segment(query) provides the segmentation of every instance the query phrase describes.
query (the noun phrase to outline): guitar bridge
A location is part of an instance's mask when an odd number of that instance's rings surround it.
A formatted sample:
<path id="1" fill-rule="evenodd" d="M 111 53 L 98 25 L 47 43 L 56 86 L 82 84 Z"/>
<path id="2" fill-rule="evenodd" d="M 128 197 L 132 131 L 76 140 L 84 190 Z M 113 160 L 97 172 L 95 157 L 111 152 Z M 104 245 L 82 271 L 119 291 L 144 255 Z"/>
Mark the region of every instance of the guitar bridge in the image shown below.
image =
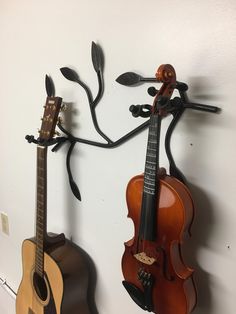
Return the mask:
<path id="1" fill-rule="evenodd" d="M 156 261 L 156 259 L 152 257 L 147 256 L 145 252 L 141 252 L 141 253 L 134 254 L 134 257 L 139 261 L 144 264 L 149 265 L 151 265 L 155 263 Z"/>

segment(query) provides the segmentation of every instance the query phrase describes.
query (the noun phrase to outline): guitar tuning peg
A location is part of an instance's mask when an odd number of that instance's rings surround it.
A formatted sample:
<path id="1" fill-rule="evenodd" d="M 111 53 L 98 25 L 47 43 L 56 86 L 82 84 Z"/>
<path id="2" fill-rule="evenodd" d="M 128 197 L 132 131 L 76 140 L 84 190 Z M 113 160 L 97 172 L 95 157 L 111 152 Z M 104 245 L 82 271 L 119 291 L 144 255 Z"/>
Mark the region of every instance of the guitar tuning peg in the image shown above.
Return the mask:
<path id="1" fill-rule="evenodd" d="M 60 125 L 64 124 L 64 122 L 62 118 L 60 117 L 58 117 L 57 123 L 62 124 Z"/>
<path id="2" fill-rule="evenodd" d="M 64 103 L 63 103 L 61 107 L 60 111 L 66 111 L 68 109 L 68 105 Z"/>

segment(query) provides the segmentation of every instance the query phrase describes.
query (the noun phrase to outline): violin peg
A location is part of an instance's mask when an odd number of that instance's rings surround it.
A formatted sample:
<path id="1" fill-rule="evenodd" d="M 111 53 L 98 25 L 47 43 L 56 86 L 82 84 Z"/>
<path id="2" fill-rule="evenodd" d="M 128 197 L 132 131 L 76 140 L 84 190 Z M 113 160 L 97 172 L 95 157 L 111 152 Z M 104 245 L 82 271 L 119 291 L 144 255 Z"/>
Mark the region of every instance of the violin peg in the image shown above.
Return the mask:
<path id="1" fill-rule="evenodd" d="M 153 97 L 157 95 L 158 91 L 155 87 L 151 86 L 153 87 L 149 87 L 147 91 L 149 95 Z"/>
<path id="2" fill-rule="evenodd" d="M 164 167 L 160 167 L 158 170 L 158 177 L 161 178 L 165 177 L 167 173 L 165 168 Z"/>

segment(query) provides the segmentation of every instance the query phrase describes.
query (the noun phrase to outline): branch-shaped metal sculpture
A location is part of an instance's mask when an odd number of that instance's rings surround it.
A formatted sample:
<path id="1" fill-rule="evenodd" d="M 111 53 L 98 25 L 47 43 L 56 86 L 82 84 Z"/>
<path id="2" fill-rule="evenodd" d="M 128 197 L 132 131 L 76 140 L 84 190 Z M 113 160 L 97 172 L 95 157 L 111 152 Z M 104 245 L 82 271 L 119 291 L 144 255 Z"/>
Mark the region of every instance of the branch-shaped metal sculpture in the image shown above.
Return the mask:
<path id="1" fill-rule="evenodd" d="M 99 88 L 96 96 L 94 100 L 91 91 L 87 85 L 79 79 L 79 77 L 77 73 L 71 69 L 66 67 L 60 69 L 64 77 L 71 81 L 78 83 L 86 92 L 90 108 L 93 123 L 96 130 L 108 143 L 102 143 L 81 138 L 73 137 L 74 141 L 106 148 L 111 148 L 119 145 L 138 133 L 148 126 L 149 121 L 147 121 L 116 141 L 112 141 L 100 128 L 97 121 L 95 109 L 102 97 L 104 90 L 104 82 L 102 73 L 103 67 L 103 56 L 101 48 L 92 41 L 92 60 L 94 69 L 97 74 Z M 179 91 L 180 97 L 176 97 L 165 104 L 167 112 L 173 115 L 173 118 L 167 131 L 165 143 L 166 153 L 169 160 L 170 168 L 170 173 L 184 182 L 184 177 L 176 166 L 170 148 L 170 142 L 171 136 L 176 125 L 186 108 L 210 112 L 219 112 L 219 108 L 214 106 L 210 106 L 199 104 L 195 104 L 188 102 L 186 94 L 188 88 L 187 84 L 178 81 L 175 88 Z M 116 80 L 120 84 L 127 86 L 139 85 L 143 83 L 157 82 L 156 78 L 148 77 L 143 77 L 142 75 L 132 72 L 127 72 L 120 75 Z M 138 117 L 149 118 L 151 111 L 151 107 L 148 103 L 144 105 L 132 105 L 129 109 L 134 117 Z M 159 91 L 153 86 L 148 88 L 148 94 L 154 97 Z M 59 124 L 59 127 L 68 137 L 72 135 Z"/>
<path id="2" fill-rule="evenodd" d="M 60 69 L 61 72 L 64 77 L 69 80 L 79 84 L 85 91 L 86 93 L 90 109 L 92 120 L 95 128 L 99 135 L 105 139 L 107 143 L 102 143 L 79 138 L 75 137 L 76 141 L 92 145 L 109 148 L 115 147 L 141 131 L 148 125 L 148 121 L 142 124 L 127 134 L 116 141 L 112 141 L 99 127 L 96 115 L 96 107 L 101 99 L 104 92 L 104 87 L 103 70 L 104 60 L 102 51 L 100 47 L 92 41 L 91 53 L 92 61 L 94 69 L 97 75 L 98 83 L 98 91 L 96 96 L 94 99 L 89 87 L 80 79 L 78 74 L 73 70 L 67 67 L 64 67 Z M 59 123 L 59 127 L 67 136 L 72 135 Z"/>
<path id="3" fill-rule="evenodd" d="M 186 109 L 188 108 L 196 110 L 214 113 L 218 113 L 221 109 L 219 107 L 200 104 L 190 103 L 187 97 L 186 92 L 188 89 L 188 85 L 182 82 L 177 82 L 176 86 L 175 88 L 179 91 L 180 97 L 176 97 L 164 105 L 166 106 L 165 110 L 173 116 L 166 133 L 165 140 L 165 147 L 166 153 L 169 163 L 169 171 L 171 175 L 177 178 L 184 183 L 186 183 L 185 177 L 176 165 L 171 151 L 170 144 L 172 134 L 175 127 Z M 150 78 L 144 78 L 140 75 L 136 73 L 132 72 L 126 72 L 118 77 L 116 80 L 119 83 L 126 86 L 132 86 L 137 85 L 144 82 L 158 82 L 154 79 Z M 142 116 L 143 117 L 147 117 L 149 108 L 148 105 L 133 105 L 129 108 L 134 117 Z M 159 91 L 153 86 L 148 88 L 148 94 L 154 97 Z"/>
<path id="4" fill-rule="evenodd" d="M 157 82 L 156 78 L 145 78 L 138 74 L 133 72 L 128 72 L 121 74 L 116 80 L 118 83 L 127 86 L 131 86 L 136 85 L 140 83 L 147 82 Z"/>
<path id="5" fill-rule="evenodd" d="M 94 69 L 97 75 L 98 83 L 98 89 L 96 97 L 94 99 L 90 88 L 79 77 L 79 75 L 73 70 L 67 67 L 60 68 L 60 71 L 65 78 L 80 85 L 85 91 L 87 97 L 94 126 L 99 135 L 106 141 L 105 143 L 93 141 L 81 138 L 75 137 L 63 127 L 59 120 L 58 127 L 68 137 L 57 137 L 50 141 L 41 141 L 29 135 L 25 136 L 29 143 L 33 143 L 46 146 L 55 145 L 52 150 L 57 151 L 65 141 L 70 141 L 70 147 L 68 151 L 66 162 L 69 180 L 72 191 L 77 199 L 81 200 L 79 189 L 74 181 L 70 167 L 70 160 L 71 154 L 76 142 L 78 142 L 105 148 L 112 148 L 121 144 L 128 140 L 132 137 L 139 133 L 149 125 L 149 120 L 143 123 L 116 141 L 112 141 L 99 127 L 96 115 L 96 107 L 102 98 L 104 91 L 103 66 L 103 54 L 101 48 L 92 41 L 91 53 L 92 61 Z M 171 136 L 176 125 L 186 108 L 210 112 L 219 112 L 219 107 L 190 103 L 187 98 L 186 92 L 188 88 L 187 84 L 178 81 L 175 87 L 179 91 L 180 97 L 175 97 L 163 105 L 160 100 L 160 106 L 165 106 L 165 111 L 173 115 L 173 118 L 166 133 L 165 144 L 166 151 L 170 166 L 170 174 L 176 177 L 180 180 L 184 182 L 184 177 L 179 169 L 177 168 L 172 155 L 170 147 L 170 142 Z M 156 78 L 146 78 L 134 72 L 126 72 L 119 76 L 116 81 L 121 84 L 127 86 L 139 85 L 143 83 L 157 82 Z M 133 116 L 147 118 L 150 116 L 152 106 L 148 104 L 143 105 L 132 105 L 129 109 Z M 55 95 L 55 89 L 52 79 L 46 75 L 45 84 L 47 95 L 50 97 Z M 155 97 L 158 91 L 154 86 L 148 88 L 149 95 Z"/>

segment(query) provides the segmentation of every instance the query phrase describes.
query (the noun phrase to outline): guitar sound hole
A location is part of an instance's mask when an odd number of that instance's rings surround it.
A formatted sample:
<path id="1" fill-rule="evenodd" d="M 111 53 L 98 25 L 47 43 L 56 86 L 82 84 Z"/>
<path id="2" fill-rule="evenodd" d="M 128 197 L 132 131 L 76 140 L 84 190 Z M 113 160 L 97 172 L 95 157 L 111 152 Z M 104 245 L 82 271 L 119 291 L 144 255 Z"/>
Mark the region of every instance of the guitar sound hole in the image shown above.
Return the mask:
<path id="1" fill-rule="evenodd" d="M 47 285 L 45 279 L 40 276 L 40 275 L 35 272 L 33 276 L 33 282 L 35 290 L 38 296 L 42 301 L 46 301 L 46 300 L 48 296 L 48 292 Z"/>

